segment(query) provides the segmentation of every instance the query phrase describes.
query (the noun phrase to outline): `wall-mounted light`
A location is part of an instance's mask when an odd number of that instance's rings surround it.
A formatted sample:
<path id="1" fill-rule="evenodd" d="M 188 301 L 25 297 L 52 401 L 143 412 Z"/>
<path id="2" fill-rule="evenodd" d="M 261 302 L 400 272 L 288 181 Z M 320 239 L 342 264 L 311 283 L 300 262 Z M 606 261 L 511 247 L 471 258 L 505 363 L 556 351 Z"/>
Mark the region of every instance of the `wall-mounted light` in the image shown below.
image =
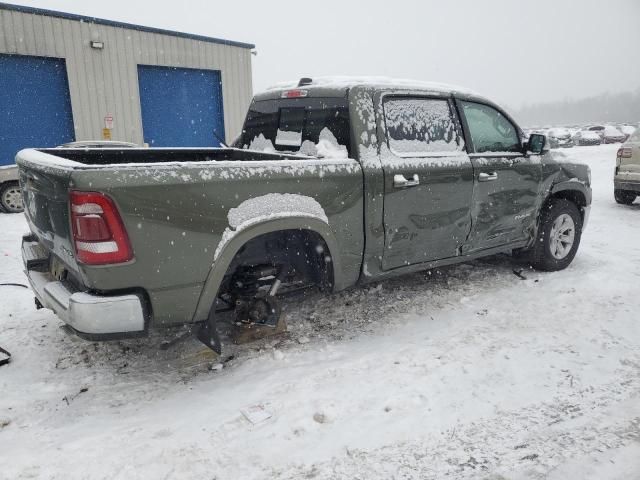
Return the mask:
<path id="1" fill-rule="evenodd" d="M 90 43 L 91 48 L 96 49 L 100 49 L 100 50 L 104 48 L 104 42 L 98 41 L 93 41 L 93 39 Z"/>

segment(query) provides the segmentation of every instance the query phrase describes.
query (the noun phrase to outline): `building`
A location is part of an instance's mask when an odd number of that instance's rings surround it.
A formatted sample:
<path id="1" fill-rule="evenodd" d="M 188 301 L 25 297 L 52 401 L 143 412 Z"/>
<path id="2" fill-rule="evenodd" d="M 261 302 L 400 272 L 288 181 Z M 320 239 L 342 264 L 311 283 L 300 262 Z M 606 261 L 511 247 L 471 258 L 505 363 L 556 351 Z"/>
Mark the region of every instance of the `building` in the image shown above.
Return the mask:
<path id="1" fill-rule="evenodd" d="M 73 141 L 109 139 L 161 147 L 180 146 L 219 146 L 219 139 L 232 140 L 239 132 L 252 95 L 251 70 L 251 44 L 147 27 L 53 11 L 0 3 L 0 165 L 12 164 L 17 150 L 26 147 L 50 147 Z"/>

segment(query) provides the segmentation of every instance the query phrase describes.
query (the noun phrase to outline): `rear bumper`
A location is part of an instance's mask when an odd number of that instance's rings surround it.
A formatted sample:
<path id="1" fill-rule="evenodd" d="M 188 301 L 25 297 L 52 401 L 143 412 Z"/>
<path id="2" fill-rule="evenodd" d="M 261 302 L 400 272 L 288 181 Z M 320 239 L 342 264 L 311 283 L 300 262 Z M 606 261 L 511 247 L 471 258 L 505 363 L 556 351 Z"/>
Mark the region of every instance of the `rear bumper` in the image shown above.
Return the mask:
<path id="1" fill-rule="evenodd" d="M 614 179 L 614 189 L 619 190 L 631 191 L 636 192 L 640 194 L 640 182 L 633 182 L 621 180 Z"/>
<path id="2" fill-rule="evenodd" d="M 32 289 L 37 299 L 43 307 L 50 309 L 80 336 L 92 340 L 104 340 L 135 337 L 146 334 L 146 318 L 143 299 L 135 294 L 107 296 L 95 295 L 90 293 L 73 291 L 63 283 L 54 279 L 48 272 L 29 269 L 29 265 L 34 262 L 33 246 L 39 244 L 23 239 L 22 248 L 22 253 L 25 266 L 25 271 Z"/>

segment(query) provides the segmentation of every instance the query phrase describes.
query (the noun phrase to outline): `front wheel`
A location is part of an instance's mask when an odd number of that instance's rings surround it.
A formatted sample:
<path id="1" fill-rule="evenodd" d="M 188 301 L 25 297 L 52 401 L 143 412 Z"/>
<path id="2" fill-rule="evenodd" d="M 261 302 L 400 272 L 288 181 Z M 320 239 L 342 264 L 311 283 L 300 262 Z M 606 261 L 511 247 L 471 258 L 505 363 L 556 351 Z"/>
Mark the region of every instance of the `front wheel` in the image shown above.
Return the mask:
<path id="1" fill-rule="evenodd" d="M 630 205 L 635 201 L 637 194 L 634 192 L 617 189 L 614 189 L 614 195 L 615 201 L 619 204 Z"/>
<path id="2" fill-rule="evenodd" d="M 557 271 L 566 268 L 572 261 L 576 254 L 580 242 L 582 230 L 582 219 L 579 209 L 574 203 L 564 199 L 553 199 L 543 207 L 540 219 L 536 241 L 530 252 L 530 262 L 534 268 L 547 271 Z"/>
<path id="3" fill-rule="evenodd" d="M 18 182 L 6 182 L 0 186 L 0 206 L 6 213 L 18 213 L 23 211 L 23 206 L 21 189 Z"/>

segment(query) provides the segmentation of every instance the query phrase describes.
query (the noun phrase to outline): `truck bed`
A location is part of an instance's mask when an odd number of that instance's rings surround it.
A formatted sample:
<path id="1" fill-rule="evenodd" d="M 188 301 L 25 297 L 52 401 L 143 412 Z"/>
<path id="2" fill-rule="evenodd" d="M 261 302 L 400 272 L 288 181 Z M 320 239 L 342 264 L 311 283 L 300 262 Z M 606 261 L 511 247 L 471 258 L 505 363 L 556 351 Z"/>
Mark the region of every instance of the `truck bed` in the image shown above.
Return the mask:
<path id="1" fill-rule="evenodd" d="M 341 260 L 340 283 L 354 283 L 359 276 L 364 245 L 362 168 L 354 159 L 324 159 L 249 151 L 230 148 L 213 149 L 163 149 L 77 150 L 55 149 L 23 150 L 16 156 L 24 189 L 25 213 L 33 235 L 30 241 L 42 246 L 49 260 L 56 259 L 66 272 L 65 282 L 72 291 L 106 294 L 137 292 L 147 297 L 154 324 L 161 325 L 203 320 L 202 313 L 196 314 L 203 287 L 216 260 L 216 251 L 223 239 L 234 235 L 236 228 L 230 226 L 230 212 L 251 199 L 254 205 L 264 199 L 263 214 L 286 216 L 285 205 L 269 204 L 274 194 L 317 202 L 327 219 L 327 227 L 341 250 L 334 255 Z M 69 196 L 71 191 L 99 192 L 108 196 L 117 207 L 134 252 L 133 260 L 122 264 L 90 266 L 78 262 L 74 253 L 74 241 L 70 226 Z M 309 221 L 296 222 L 303 228 Z"/>

